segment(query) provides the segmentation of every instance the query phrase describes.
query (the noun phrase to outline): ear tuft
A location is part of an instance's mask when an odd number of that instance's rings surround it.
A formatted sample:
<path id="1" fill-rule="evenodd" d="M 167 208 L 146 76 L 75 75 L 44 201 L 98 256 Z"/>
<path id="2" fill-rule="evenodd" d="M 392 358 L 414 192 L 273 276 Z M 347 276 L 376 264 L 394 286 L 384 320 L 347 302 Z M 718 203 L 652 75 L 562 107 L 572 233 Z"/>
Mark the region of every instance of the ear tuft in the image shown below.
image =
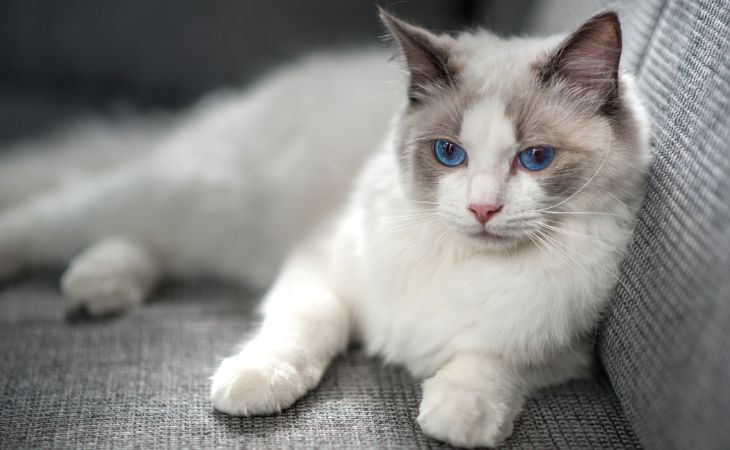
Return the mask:
<path id="1" fill-rule="evenodd" d="M 410 24 L 396 17 L 378 6 L 380 17 L 387 28 L 390 35 L 398 44 L 405 59 L 410 75 L 409 97 L 412 103 L 419 103 L 431 92 L 434 85 L 452 85 L 454 81 L 454 72 L 448 64 L 448 49 L 442 40 L 437 36 L 422 28 Z"/>
<path id="2" fill-rule="evenodd" d="M 578 99 L 586 100 L 597 106 L 603 113 L 609 113 L 615 108 L 618 98 L 618 74 L 622 43 L 620 22 L 616 13 L 611 10 L 597 15 L 585 22 L 580 28 L 567 38 L 539 69 L 538 76 L 541 82 L 548 83 L 558 80 L 565 82 Z"/>

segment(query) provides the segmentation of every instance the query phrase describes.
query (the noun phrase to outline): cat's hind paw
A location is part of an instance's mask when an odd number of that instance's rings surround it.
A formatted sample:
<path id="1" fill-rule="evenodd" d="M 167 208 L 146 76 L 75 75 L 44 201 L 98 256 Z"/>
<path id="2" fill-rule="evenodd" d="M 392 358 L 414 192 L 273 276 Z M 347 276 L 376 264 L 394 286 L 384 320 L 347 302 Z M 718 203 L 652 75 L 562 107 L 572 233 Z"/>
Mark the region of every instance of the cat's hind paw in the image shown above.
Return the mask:
<path id="1" fill-rule="evenodd" d="M 290 406 L 316 384 L 318 377 L 314 374 L 309 374 L 282 358 L 261 353 L 245 351 L 237 355 L 224 360 L 212 378 L 211 397 L 215 410 L 235 416 L 267 415 L 277 413 Z"/>
<path id="2" fill-rule="evenodd" d="M 84 268 L 72 267 L 62 277 L 61 285 L 66 301 L 66 308 L 69 313 L 82 311 L 94 317 L 117 314 L 141 303 L 145 293 L 143 289 L 134 277 L 130 277 L 123 274 L 117 274 L 112 271 L 101 268 L 96 268 L 89 270 Z"/>
<path id="3" fill-rule="evenodd" d="M 61 279 L 61 287 L 67 302 L 67 311 L 72 312 L 83 311 L 92 316 L 103 316 L 119 313 L 142 302 L 153 287 L 156 279 L 156 270 L 150 258 L 140 249 L 127 242 L 110 240 L 103 242 L 83 253 L 73 260 Z"/>

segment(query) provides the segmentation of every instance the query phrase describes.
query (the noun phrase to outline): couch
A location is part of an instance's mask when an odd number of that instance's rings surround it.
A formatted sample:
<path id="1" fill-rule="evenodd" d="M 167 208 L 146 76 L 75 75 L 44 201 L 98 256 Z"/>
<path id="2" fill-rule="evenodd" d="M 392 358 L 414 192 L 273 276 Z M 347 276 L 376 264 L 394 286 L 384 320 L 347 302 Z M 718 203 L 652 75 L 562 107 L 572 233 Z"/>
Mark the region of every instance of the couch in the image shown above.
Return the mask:
<path id="1" fill-rule="evenodd" d="M 434 2 L 422 7 L 407 6 L 426 24 L 441 27 L 494 21 L 504 30 L 551 32 L 574 25 L 598 8 L 617 7 L 624 27 L 623 67 L 637 73 L 638 85 L 653 121 L 653 158 L 646 198 L 609 312 L 596 341 L 597 370 L 591 377 L 538 392 L 527 404 L 504 448 L 730 448 L 730 135 L 730 3 L 726 0 L 652 0 L 614 3 L 571 1 L 488 4 L 473 1 Z M 52 269 L 0 286 L 0 448 L 446 448 L 422 434 L 415 423 L 421 391 L 419 384 L 402 369 L 368 358 L 356 347 L 337 359 L 317 389 L 278 416 L 237 419 L 214 412 L 208 398 L 208 379 L 219 360 L 231 352 L 254 323 L 258 293 L 216 282 L 177 282 L 161 287 L 152 301 L 122 317 L 90 321 L 65 318 L 58 288 L 58 272 Z M 34 135 L 73 114 L 113 110 L 119 96 L 136 108 L 179 107 L 209 88 L 254 76 L 264 67 L 287 57 L 286 52 L 250 56 L 247 64 L 230 64 L 236 45 L 207 60 L 207 71 L 192 65 L 181 71 L 188 58 L 206 58 L 204 47 L 242 35 L 224 8 L 259 17 L 242 2 L 217 2 L 211 14 L 222 25 L 215 36 L 195 47 L 195 32 L 210 33 L 183 26 L 195 22 L 204 2 L 183 0 L 176 11 L 165 10 L 164 2 L 123 2 L 102 8 L 94 1 L 46 2 L 5 1 L 0 4 L 0 135 L 6 142 Z M 278 0 L 275 6 L 303 18 L 321 17 L 323 11 L 346 22 L 354 14 L 339 16 L 329 8 L 348 9 L 334 2 L 311 2 L 311 10 Z M 128 39 L 105 53 L 84 40 L 91 35 Z M 340 23 L 330 32 L 334 35 L 370 36 L 376 29 Z M 152 37 L 172 32 L 146 48 L 130 49 L 138 35 Z M 191 54 L 169 53 L 170 46 L 187 36 Z M 352 2 L 357 13 L 375 21 L 369 2 Z M 304 35 L 320 43 L 329 32 L 314 25 Z M 276 36 L 271 48 L 284 48 L 296 38 Z M 172 17 L 178 23 L 157 25 L 154 21 Z M 147 12 L 134 34 L 135 16 Z"/>

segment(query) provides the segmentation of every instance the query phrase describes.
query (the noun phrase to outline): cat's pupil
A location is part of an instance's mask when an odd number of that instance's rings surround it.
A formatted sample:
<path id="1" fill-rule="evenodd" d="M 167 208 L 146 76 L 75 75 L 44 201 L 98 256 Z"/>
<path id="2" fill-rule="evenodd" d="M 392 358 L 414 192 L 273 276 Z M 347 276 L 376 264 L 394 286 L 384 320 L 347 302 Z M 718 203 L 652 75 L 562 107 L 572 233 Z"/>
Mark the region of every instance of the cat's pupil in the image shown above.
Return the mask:
<path id="1" fill-rule="evenodd" d="M 452 143 L 448 143 L 445 148 L 444 152 L 447 157 L 452 157 L 454 153 L 454 146 Z"/>
<path id="2" fill-rule="evenodd" d="M 538 162 L 542 161 L 544 158 L 544 152 L 542 148 L 537 147 L 533 149 L 533 158 Z"/>

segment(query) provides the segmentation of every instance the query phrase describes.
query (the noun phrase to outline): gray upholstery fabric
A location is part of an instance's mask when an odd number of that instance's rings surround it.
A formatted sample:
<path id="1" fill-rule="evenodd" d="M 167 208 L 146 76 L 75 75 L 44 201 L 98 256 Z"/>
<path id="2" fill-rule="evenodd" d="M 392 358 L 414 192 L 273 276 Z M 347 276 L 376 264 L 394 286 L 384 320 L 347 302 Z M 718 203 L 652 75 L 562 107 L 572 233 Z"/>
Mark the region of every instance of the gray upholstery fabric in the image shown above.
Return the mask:
<path id="1" fill-rule="evenodd" d="M 730 5 L 728 0 L 649 0 L 619 4 L 625 35 L 624 66 L 637 72 L 639 87 L 654 121 L 654 158 L 646 203 L 600 343 L 599 354 L 608 373 L 541 392 L 528 403 L 507 448 L 637 448 L 640 443 L 649 448 L 730 448 L 730 226 L 730 119 Z M 436 447 L 440 444 L 423 436 L 414 423 L 420 392 L 418 384 L 399 368 L 385 367 L 354 350 L 337 360 L 318 389 L 280 416 L 251 419 L 229 418 L 213 412 L 207 399 L 207 379 L 218 360 L 230 352 L 253 324 L 254 296 L 216 285 L 189 285 L 166 288 L 151 303 L 125 317 L 99 322 L 65 322 L 55 277 L 36 276 L 0 289 L 0 448 L 249 447 L 301 448 Z M 82 108 L 61 96 L 50 110 L 36 93 L 31 104 L 16 91 L 15 81 L 43 74 L 43 50 L 64 48 L 51 37 L 65 35 L 59 27 L 18 48 L 6 37 L 24 34 L 22 24 L 13 19 L 10 26 L 0 26 L 0 76 L 4 92 L 12 93 L 13 107 L 0 100 L 0 131 L 14 120 L 24 129 L 41 116 Z M 62 61 L 67 67 L 51 76 L 62 80 L 71 73 L 78 83 L 114 83 L 115 66 L 85 67 L 91 59 L 78 55 Z M 553 31 L 556 20 L 574 21 L 586 13 L 563 2 L 554 2 L 526 26 Z M 131 76 L 131 83 L 155 90 L 168 80 L 164 66 L 156 63 Z M 0 7 L 0 23 L 19 7 L 23 17 L 47 22 L 48 16 L 32 16 L 40 3 L 10 1 Z M 169 87 L 173 90 L 191 92 L 218 81 L 200 73 Z M 125 54 L 130 68 L 165 44 L 158 42 L 141 53 Z M 125 37 L 129 31 L 123 27 L 103 31 Z M 220 55 L 208 55 L 224 67 L 233 67 Z M 221 69 L 225 82 L 233 73 Z M 82 46 L 80 52 L 99 50 Z"/>
<path id="2" fill-rule="evenodd" d="M 208 399 L 208 379 L 218 361 L 232 351 L 254 324 L 252 296 L 221 285 L 196 285 L 174 286 L 163 289 L 152 302 L 124 317 L 100 321 L 65 322 L 55 275 L 31 277 L 0 290 L 0 448 L 231 448 L 443 448 L 441 444 L 422 435 L 415 422 L 420 394 L 420 385 L 399 368 L 385 367 L 354 349 L 334 363 L 319 387 L 292 408 L 277 416 L 248 419 L 228 417 L 214 412 Z M 640 448 L 605 377 L 599 373 L 593 379 L 578 381 L 542 392 L 529 402 L 505 448 Z"/>
<path id="3" fill-rule="evenodd" d="M 601 346 L 601 355 L 613 385 L 642 443 L 649 448 L 730 448 L 730 248 L 730 51 L 730 2 L 719 0 L 656 1 L 628 2 L 621 8 L 627 35 L 627 65 L 637 71 L 638 83 L 654 122 L 654 157 L 646 200 L 629 258 L 623 266 L 621 280 Z"/>
<path id="4" fill-rule="evenodd" d="M 334 362 L 318 389 L 279 416 L 249 419 L 228 417 L 214 412 L 208 399 L 208 379 L 220 359 L 231 353 L 254 324 L 255 295 L 218 285 L 186 285 L 165 288 L 154 300 L 126 316 L 102 321 L 65 321 L 56 276 L 47 274 L 0 286 L 0 448 L 406 448 L 443 448 L 441 444 L 425 437 L 414 423 L 420 398 L 420 385 L 399 368 L 387 367 L 354 349 Z M 0 140 L 26 135 L 46 124 L 97 108 L 110 95 L 130 93 L 150 98 L 134 99 L 133 103 L 154 104 L 173 96 L 193 95 L 209 86 L 253 75 L 272 58 L 285 57 L 337 35 L 361 36 L 380 33 L 370 5 L 346 6 L 327 1 L 285 17 L 298 32 L 267 39 L 267 46 L 253 45 L 248 37 L 265 35 L 267 20 L 260 17 L 261 7 L 275 16 L 291 2 L 279 1 L 266 7 L 225 1 L 203 18 L 197 13 L 200 2 L 184 1 L 171 10 L 158 2 L 126 2 L 102 7 L 87 0 L 75 0 L 60 6 L 54 1 L 27 2 L 12 0 L 0 3 Z M 598 372 L 595 377 L 541 392 L 528 403 L 506 448 L 638 448 L 638 443 L 604 374 Z M 430 6 L 405 5 L 405 15 L 431 25 L 454 25 L 465 2 L 439 1 Z M 307 18 L 328 7 L 337 17 L 336 28 L 306 23 Z M 224 48 L 215 43 L 237 41 L 245 41 L 246 58 L 237 59 L 238 45 Z M 241 12 L 252 7 L 250 17 Z M 345 8 L 349 15 L 336 13 Z"/>

